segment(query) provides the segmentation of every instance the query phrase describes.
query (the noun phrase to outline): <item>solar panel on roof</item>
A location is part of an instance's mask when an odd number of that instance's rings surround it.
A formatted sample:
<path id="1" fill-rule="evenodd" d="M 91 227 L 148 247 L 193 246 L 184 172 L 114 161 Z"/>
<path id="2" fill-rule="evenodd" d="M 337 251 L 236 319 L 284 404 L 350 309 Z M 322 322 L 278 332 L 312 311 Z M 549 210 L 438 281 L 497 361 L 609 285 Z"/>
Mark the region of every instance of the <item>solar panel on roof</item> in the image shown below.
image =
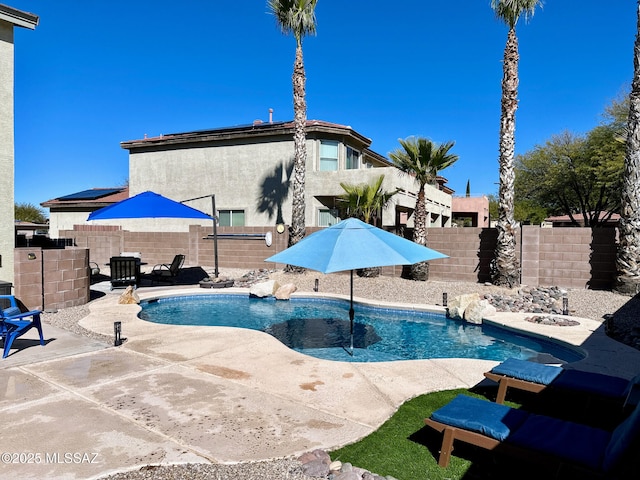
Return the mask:
<path id="1" fill-rule="evenodd" d="M 122 188 L 107 188 L 103 189 L 94 189 L 86 190 L 68 195 L 58 198 L 57 200 L 67 201 L 68 200 L 93 200 L 101 198 L 122 191 Z"/>

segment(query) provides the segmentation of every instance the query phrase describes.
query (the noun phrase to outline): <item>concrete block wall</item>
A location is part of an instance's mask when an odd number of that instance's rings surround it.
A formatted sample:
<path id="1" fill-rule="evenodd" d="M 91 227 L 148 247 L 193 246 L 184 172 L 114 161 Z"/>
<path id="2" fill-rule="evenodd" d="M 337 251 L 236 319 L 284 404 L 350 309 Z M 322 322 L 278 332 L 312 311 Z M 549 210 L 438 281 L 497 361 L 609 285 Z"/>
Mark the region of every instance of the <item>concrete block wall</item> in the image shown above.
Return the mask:
<path id="1" fill-rule="evenodd" d="M 89 226 L 61 232 L 61 237 L 73 239 L 74 246 L 88 247 L 91 251 L 91 260 L 101 266 L 105 265 L 112 256 L 116 256 L 123 252 L 140 252 L 147 269 L 158 264 L 170 263 L 176 254 L 185 254 L 185 266 L 196 266 L 211 267 L 215 266 L 214 242 L 211 236 L 212 228 L 192 225 L 188 232 L 134 232 L 124 231 L 117 228 L 95 230 Z M 247 270 L 261 268 L 273 268 L 274 264 L 264 262 L 264 259 L 286 248 L 287 244 L 287 234 L 277 234 L 275 228 L 263 227 L 220 227 L 216 230 L 219 235 L 218 242 L 218 268 L 246 268 Z M 255 235 L 262 235 L 271 232 L 272 238 L 272 247 L 267 247 L 263 238 L 243 237 L 244 234 Z M 227 234 L 237 235 L 231 238 L 224 237 Z"/>
<path id="2" fill-rule="evenodd" d="M 557 286 L 572 288 L 611 289 L 615 276 L 616 230 L 612 228 L 595 229 L 566 227 L 556 228 L 541 228 L 537 226 L 524 226 L 517 238 L 517 251 L 522 265 L 522 283 L 528 285 Z M 150 232 L 130 232 L 117 229 L 95 230 L 84 226 L 80 229 L 64 232 L 64 237 L 74 239 L 74 245 L 91 249 L 91 260 L 101 265 L 122 251 L 139 251 L 148 266 L 170 262 L 176 253 L 186 254 L 185 266 L 214 267 L 213 242 L 209 236 L 212 227 L 191 226 L 189 232 L 154 233 Z M 450 256 L 446 259 L 436 260 L 430 263 L 430 279 L 442 281 L 490 282 L 490 263 L 493 258 L 497 236 L 495 228 L 429 228 L 428 233 L 428 246 Z M 219 227 L 218 232 L 218 268 L 238 268 L 243 269 L 274 268 L 274 265 L 263 260 L 287 247 L 287 233 L 277 234 L 272 227 Z M 263 239 L 225 238 L 225 234 L 262 234 L 272 231 L 273 245 L 266 247 Z M 385 267 L 383 275 L 401 276 L 402 267 Z M 307 236 L 317 230 L 309 228 Z"/>
<path id="3" fill-rule="evenodd" d="M 27 307 L 35 309 L 58 309 L 87 304 L 90 297 L 90 278 L 88 266 L 89 252 L 87 248 L 79 248 L 70 247 L 63 249 L 17 248 L 14 253 L 15 261 L 15 276 L 14 293 Z"/>
<path id="4" fill-rule="evenodd" d="M 616 229 L 610 228 L 553 228 L 537 229 L 540 235 L 538 258 L 538 284 L 545 285 L 559 285 L 570 288 L 610 289 L 615 279 Z M 532 257 L 531 252 L 526 251 L 528 257 Z"/>
<path id="5" fill-rule="evenodd" d="M 516 240 L 517 255 L 520 260 L 522 273 L 521 283 L 526 285 L 557 286 L 571 288 L 610 289 L 613 285 L 616 273 L 615 262 L 617 243 L 616 228 L 581 228 L 569 227 L 541 228 L 537 226 L 523 226 Z M 430 278 L 434 280 L 484 282 L 490 281 L 490 263 L 493 257 L 498 233 L 495 229 L 481 228 L 433 228 L 428 230 L 428 241 L 429 247 L 449 255 L 448 259 L 434 261 L 430 265 Z"/>
<path id="6" fill-rule="evenodd" d="M 495 248 L 497 233 L 495 229 L 472 227 L 465 228 L 431 228 L 427 230 L 428 247 L 445 254 L 449 255 L 449 258 L 436 260 L 430 263 L 430 279 L 445 281 L 485 282 L 490 281 L 489 267 Z"/>

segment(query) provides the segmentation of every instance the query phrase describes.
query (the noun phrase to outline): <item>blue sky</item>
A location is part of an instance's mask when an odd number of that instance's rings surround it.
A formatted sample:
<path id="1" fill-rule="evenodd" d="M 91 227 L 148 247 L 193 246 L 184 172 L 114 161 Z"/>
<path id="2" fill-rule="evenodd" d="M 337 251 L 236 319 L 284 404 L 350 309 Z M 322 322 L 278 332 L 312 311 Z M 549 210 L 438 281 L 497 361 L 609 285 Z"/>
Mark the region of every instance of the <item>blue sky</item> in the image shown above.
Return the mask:
<path id="1" fill-rule="evenodd" d="M 3 0 L 10 6 L 40 15 L 40 24 L 34 31 L 17 28 L 15 38 L 15 201 L 36 204 L 84 189 L 123 185 L 128 176 L 128 153 L 119 142 L 156 135 L 247 124 L 257 119 L 268 120 L 268 109 L 273 108 L 275 122 L 293 119 L 291 78 L 295 49 L 294 39 L 281 33 L 263 0 L 226 1 L 108 0 Z M 318 0 L 316 36 L 306 38 L 303 45 L 307 80 L 308 118 L 343 124 L 372 139 L 371 149 L 386 156 L 399 146 L 398 139 L 418 134 L 437 142 L 453 140 L 460 161 L 442 173 L 456 193 L 463 196 L 469 179 L 472 195 L 497 193 L 498 174 L 498 139 L 503 52 L 508 28 L 496 19 L 489 0 L 444 1 L 406 0 L 397 4 L 375 0 Z M 529 23 L 519 22 L 520 66 L 519 108 L 516 115 L 516 153 L 524 153 L 565 130 L 581 135 L 600 123 L 605 107 L 627 90 L 633 74 L 633 44 L 636 32 L 636 2 L 632 0 L 547 0 Z"/>

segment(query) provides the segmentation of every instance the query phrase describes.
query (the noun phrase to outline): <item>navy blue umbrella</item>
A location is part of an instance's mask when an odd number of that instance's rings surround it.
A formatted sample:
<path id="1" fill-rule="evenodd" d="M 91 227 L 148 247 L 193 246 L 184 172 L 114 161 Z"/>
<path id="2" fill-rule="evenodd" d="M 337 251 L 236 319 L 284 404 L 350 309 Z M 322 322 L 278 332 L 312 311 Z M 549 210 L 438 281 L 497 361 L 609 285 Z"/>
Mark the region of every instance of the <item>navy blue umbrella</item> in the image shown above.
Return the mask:
<path id="1" fill-rule="evenodd" d="M 93 212 L 89 215 L 88 220 L 97 220 L 147 218 L 176 218 L 199 219 L 207 219 L 212 220 L 211 216 L 203 212 L 150 191 L 146 191 L 137 195 L 97 210 Z"/>
<path id="2" fill-rule="evenodd" d="M 266 259 L 265 261 L 287 264 L 327 273 L 351 270 L 351 300 L 349 313 L 351 324 L 351 352 L 353 352 L 353 270 L 357 269 L 397 265 L 411 265 L 419 262 L 449 257 L 446 255 L 406 239 L 353 218 L 349 218 L 325 229 L 316 232 L 306 237 L 291 247 Z"/>

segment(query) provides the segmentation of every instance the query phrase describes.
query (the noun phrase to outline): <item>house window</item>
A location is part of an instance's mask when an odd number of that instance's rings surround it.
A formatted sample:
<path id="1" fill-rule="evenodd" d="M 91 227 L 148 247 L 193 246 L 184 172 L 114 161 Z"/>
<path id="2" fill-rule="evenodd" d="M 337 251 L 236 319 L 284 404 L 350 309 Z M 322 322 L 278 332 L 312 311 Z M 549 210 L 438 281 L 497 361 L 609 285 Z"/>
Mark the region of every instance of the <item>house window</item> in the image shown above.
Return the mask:
<path id="1" fill-rule="evenodd" d="M 320 147 L 320 171 L 337 171 L 338 167 L 338 142 L 332 141 L 326 141 L 322 140 Z"/>
<path id="2" fill-rule="evenodd" d="M 359 152 L 347 146 L 346 149 L 346 158 L 345 169 L 358 169 L 360 165 L 360 156 Z"/>
<path id="3" fill-rule="evenodd" d="M 245 217 L 244 210 L 219 210 L 218 222 L 219 226 L 245 226 Z"/>
<path id="4" fill-rule="evenodd" d="M 328 227 L 333 225 L 339 222 L 340 220 L 337 209 L 320 209 L 318 215 L 318 226 L 323 227 Z"/>

